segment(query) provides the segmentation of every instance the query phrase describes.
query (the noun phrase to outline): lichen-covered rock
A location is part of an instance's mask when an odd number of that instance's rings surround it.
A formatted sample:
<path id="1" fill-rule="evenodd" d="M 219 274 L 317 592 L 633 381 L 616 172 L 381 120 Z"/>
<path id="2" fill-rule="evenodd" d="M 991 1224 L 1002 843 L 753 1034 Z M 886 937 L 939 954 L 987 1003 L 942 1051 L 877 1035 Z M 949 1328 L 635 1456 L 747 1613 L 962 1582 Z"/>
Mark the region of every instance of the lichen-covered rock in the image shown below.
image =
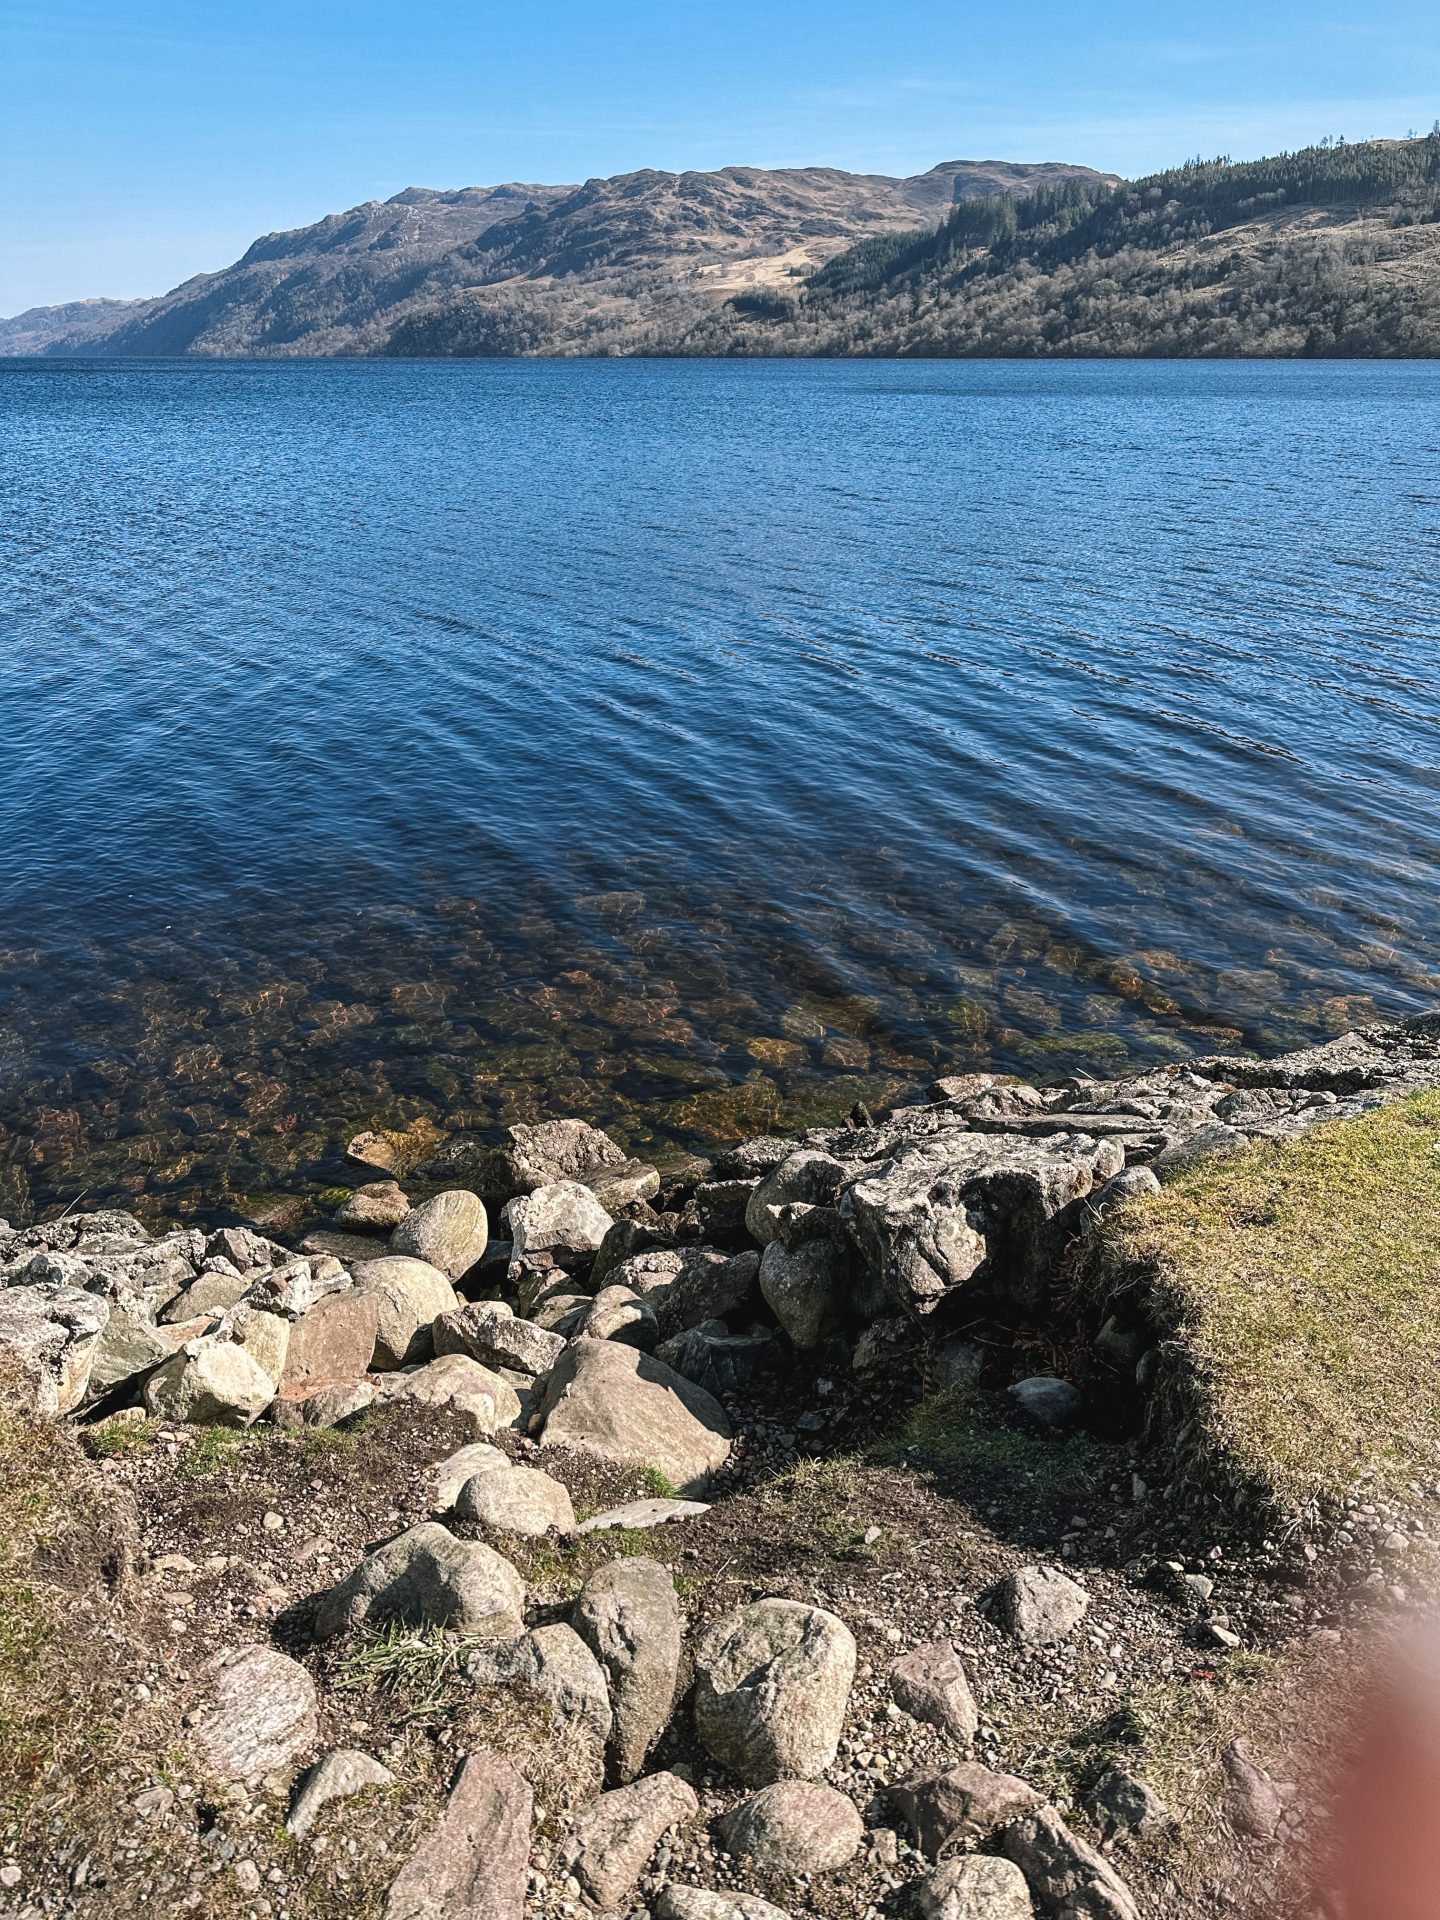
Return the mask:
<path id="1" fill-rule="evenodd" d="M 358 1377 L 368 1369 L 376 1350 L 382 1297 L 379 1291 L 367 1291 L 352 1285 L 330 1292 L 315 1301 L 292 1323 L 281 1383 L 286 1386 L 310 1380 L 338 1380 Z"/>
<path id="2" fill-rule="evenodd" d="M 533 1817 L 533 1790 L 508 1760 L 490 1751 L 472 1752 L 460 1766 L 441 1819 L 396 1876 L 386 1898 L 382 1920 L 524 1920 Z"/>
<path id="3" fill-rule="evenodd" d="M 1040 1796 L 1022 1779 L 969 1761 L 943 1771 L 915 1776 L 890 1786 L 889 1795 L 911 1830 L 921 1851 L 935 1859 L 953 1846 L 983 1842 L 994 1832 L 1038 1805 Z"/>
<path id="4" fill-rule="evenodd" d="M 476 1194 L 460 1188 L 439 1193 L 409 1210 L 392 1231 L 389 1244 L 393 1254 L 425 1261 L 457 1281 L 483 1258 L 490 1233 L 485 1205 Z"/>
<path id="5" fill-rule="evenodd" d="M 12 1285 L 0 1290 L 0 1355 L 19 1382 L 28 1407 L 45 1416 L 61 1416 L 72 1412 L 84 1399 L 92 1365 L 110 1312 L 105 1299 L 59 1282 Z"/>
<path id="6" fill-rule="evenodd" d="M 764 1248 L 780 1236 L 789 1209 L 833 1205 L 847 1170 L 841 1161 L 822 1151 L 806 1148 L 794 1152 L 765 1174 L 746 1205 L 745 1225 L 752 1238 Z"/>
<path id="7" fill-rule="evenodd" d="M 575 1334 L 594 1339 L 619 1341 L 647 1352 L 653 1351 L 659 1338 L 658 1320 L 650 1304 L 627 1286 L 617 1283 L 604 1286 L 580 1315 Z"/>
<path id="8" fill-rule="evenodd" d="M 708 1321 L 674 1336 L 656 1349 L 656 1359 L 724 1402 L 787 1366 L 790 1353 L 782 1336 L 772 1328 L 759 1327 L 734 1335 L 724 1321 Z"/>
<path id="9" fill-rule="evenodd" d="M 181 1422 L 241 1428 L 251 1425 L 276 1397 L 276 1383 L 243 1346 L 214 1336 L 204 1336 L 189 1343 L 150 1375 L 144 1387 L 144 1402 L 151 1414 Z"/>
<path id="10" fill-rule="evenodd" d="M 454 1311 L 460 1302 L 448 1277 L 428 1262 L 406 1256 L 390 1256 L 356 1265 L 353 1280 L 359 1291 L 373 1295 L 377 1303 L 377 1323 L 372 1365 L 379 1370 L 396 1369 L 428 1360 L 433 1350 L 432 1324 L 440 1315 Z"/>
<path id="11" fill-rule="evenodd" d="M 612 1776 L 623 1783 L 635 1779 L 671 1716 L 675 1700 L 682 1647 L 682 1620 L 674 1583 L 668 1569 L 650 1558 L 637 1556 L 615 1559 L 592 1573 L 575 1604 L 574 1626 L 606 1671 L 613 1705 L 613 1724 L 607 1752 Z"/>
<path id="12" fill-rule="evenodd" d="M 758 1274 L 761 1294 L 793 1344 L 801 1350 L 814 1348 L 839 1325 L 845 1311 L 847 1266 L 844 1250 L 829 1239 L 820 1238 L 789 1247 L 776 1238 L 765 1249 Z"/>
<path id="13" fill-rule="evenodd" d="M 926 1315 L 957 1287 L 974 1280 L 1016 1307 L 1031 1309 L 1043 1302 L 1052 1257 L 1077 1224 L 1086 1196 L 1124 1166 L 1124 1148 L 1112 1140 L 1065 1133 L 1037 1139 L 953 1129 L 901 1145 L 889 1160 L 850 1179 L 840 1190 L 839 1211 L 862 1255 L 897 1305 L 911 1314 Z"/>
<path id="14" fill-rule="evenodd" d="M 87 1400 L 99 1400 L 123 1385 L 136 1389 L 154 1368 L 169 1358 L 175 1350 L 174 1336 L 167 1337 L 142 1313 L 112 1306 L 94 1352 L 84 1395 Z"/>
<path id="15" fill-rule="evenodd" d="M 570 1626 L 559 1623 L 534 1629 L 522 1636 L 506 1654 L 504 1673 L 510 1685 L 521 1687 L 543 1702 L 569 1739 L 583 1738 L 593 1745 L 598 1762 L 611 1732 L 612 1714 L 605 1674 L 588 1647 Z"/>
<path id="16" fill-rule="evenodd" d="M 529 1255 L 551 1255 L 562 1267 L 587 1264 L 614 1222 L 589 1189 L 575 1181 L 564 1181 L 537 1188 L 511 1201 L 505 1211 L 512 1238 L 512 1274 Z"/>
<path id="17" fill-rule="evenodd" d="M 759 1273 L 759 1258 L 753 1250 L 732 1255 L 710 1247 L 687 1247 L 639 1253 L 612 1270 L 609 1283 L 626 1287 L 641 1297 L 653 1311 L 660 1339 L 668 1339 L 690 1327 L 722 1317 L 741 1308 L 754 1291 Z"/>
<path id="18" fill-rule="evenodd" d="M 314 1743 L 317 1733 L 317 1694 L 309 1673 L 299 1663 L 267 1645 L 222 1648 L 202 1665 L 197 1678 L 190 1739 L 204 1768 L 223 1780 L 243 1783 L 290 1768 Z"/>
<path id="19" fill-rule="evenodd" d="M 517 1423 L 521 1412 L 520 1400 L 513 1386 L 497 1373 L 464 1354 L 451 1353 L 394 1378 L 386 1390 L 389 1398 L 410 1399 L 427 1406 L 449 1408 L 468 1417 L 476 1434 L 486 1436 Z"/>
<path id="20" fill-rule="evenodd" d="M 421 1522 L 366 1555 L 350 1576 L 320 1597 L 314 1624 L 315 1637 L 324 1640 L 351 1629 L 395 1620 L 410 1625 L 451 1627 L 466 1633 L 514 1637 L 523 1630 L 524 1586 L 512 1564 L 482 1543 L 459 1540 L 438 1522 Z"/>
<path id="21" fill-rule="evenodd" d="M 498 1301 L 467 1302 L 436 1320 L 433 1331 L 437 1354 L 464 1353 L 487 1366 L 509 1368 L 533 1376 L 545 1375 L 565 1350 L 565 1338 L 517 1315 L 506 1303 Z"/>
<path id="22" fill-rule="evenodd" d="M 658 1469 L 681 1493 L 702 1492 L 711 1475 L 728 1459 L 731 1431 L 727 1416 L 715 1399 L 640 1351 L 616 1342 L 581 1339 L 572 1344 L 547 1379 L 540 1414 L 544 1444 L 587 1453 L 625 1467 Z"/>
<path id="23" fill-rule="evenodd" d="M 1046 1910 L 1064 1916 L 1064 1920 L 1139 1920 L 1138 1909 L 1127 1887 L 1103 1856 L 1071 1832 L 1055 1808 L 1042 1804 L 1006 1827 L 1001 1837 L 1004 1854 L 1019 1867 L 1030 1889 Z"/>
<path id="24" fill-rule="evenodd" d="M 695 1649 L 695 1724 L 698 1737 L 711 1755 L 749 1785 L 766 1785 L 784 1778 L 815 1778 L 834 1762 L 854 1674 L 857 1648 L 848 1628 L 831 1612 L 792 1601 L 765 1598 L 712 1622 Z"/>
<path id="25" fill-rule="evenodd" d="M 277 1390 L 283 1377 L 290 1336 L 290 1323 L 281 1316 L 242 1304 L 235 1309 L 230 1319 L 232 1341 L 247 1352 Z"/>
<path id="26" fill-rule="evenodd" d="M 580 1813 L 561 1855 L 562 1866 L 579 1880 L 582 1890 L 603 1910 L 617 1909 L 631 1893 L 665 1832 L 694 1820 L 700 1808 L 692 1787 L 671 1772 L 661 1772 L 601 1795 Z"/>
<path id="27" fill-rule="evenodd" d="M 439 1514 L 450 1511 L 463 1488 L 470 1479 L 485 1472 L 508 1471 L 513 1463 L 501 1449 L 484 1442 L 478 1442 L 460 1448 L 435 1467 L 432 1479 L 432 1509 Z"/>
<path id="28" fill-rule="evenodd" d="M 362 1750 L 338 1749 L 325 1754 L 303 1779 L 294 1797 L 285 1823 L 288 1831 L 297 1838 L 303 1837 L 326 1806 L 337 1800 L 350 1798 L 367 1787 L 384 1787 L 394 1783 L 395 1775 L 387 1768 Z"/>
<path id="29" fill-rule="evenodd" d="M 484 1163 L 479 1180 L 481 1197 L 495 1205 L 542 1187 L 567 1180 L 587 1184 L 587 1177 L 625 1162 L 624 1152 L 608 1135 L 579 1119 L 565 1119 L 510 1127 L 508 1142 L 492 1152 Z"/>
<path id="30" fill-rule="evenodd" d="M 764 1788 L 731 1812 L 722 1822 L 721 1835 L 725 1851 L 762 1869 L 795 1876 L 834 1870 L 846 1864 L 858 1850 L 865 1831 L 861 1817 L 851 1798 L 819 1782 L 787 1779 Z"/>
<path id="31" fill-rule="evenodd" d="M 967 1856 L 945 1861 L 921 1882 L 917 1891 L 917 1907 L 922 1920 L 1034 1920 L 1034 1907 L 1024 1874 L 1010 1860 Z"/>

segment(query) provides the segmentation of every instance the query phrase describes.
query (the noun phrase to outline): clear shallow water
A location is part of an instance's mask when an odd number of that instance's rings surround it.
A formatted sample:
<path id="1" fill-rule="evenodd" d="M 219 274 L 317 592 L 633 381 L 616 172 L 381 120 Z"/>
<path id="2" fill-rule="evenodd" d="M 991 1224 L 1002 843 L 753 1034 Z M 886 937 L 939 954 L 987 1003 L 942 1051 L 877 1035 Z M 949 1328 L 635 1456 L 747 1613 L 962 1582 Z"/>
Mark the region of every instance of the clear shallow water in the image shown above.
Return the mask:
<path id="1" fill-rule="evenodd" d="M 483 1129 L 553 1111 L 606 1119 L 636 1147 L 703 1139 L 899 1097 L 939 1069 L 996 1063 L 1037 1076 L 1138 1064 L 1241 1043 L 1268 1050 L 1440 999 L 1440 694 L 1440 368 L 1426 364 L 344 363 L 47 366 L 0 365 L 0 712 L 0 1212 L 126 1193 L 165 1211 L 327 1178 L 355 1125 L 430 1116 Z"/>

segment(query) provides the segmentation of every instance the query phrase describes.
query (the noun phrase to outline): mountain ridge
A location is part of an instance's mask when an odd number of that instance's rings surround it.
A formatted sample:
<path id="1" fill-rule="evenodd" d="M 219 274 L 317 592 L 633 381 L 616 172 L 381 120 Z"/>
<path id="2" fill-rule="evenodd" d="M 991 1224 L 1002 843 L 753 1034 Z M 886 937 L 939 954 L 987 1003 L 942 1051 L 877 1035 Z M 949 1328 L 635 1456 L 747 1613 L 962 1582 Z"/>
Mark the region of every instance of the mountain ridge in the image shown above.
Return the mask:
<path id="1" fill-rule="evenodd" d="M 947 161 L 917 176 L 855 174 L 832 168 L 763 169 L 737 166 L 706 172 L 645 169 L 563 185 L 507 184 L 446 190 L 409 187 L 385 201 L 368 201 L 295 229 L 261 235 L 232 266 L 192 277 L 165 294 L 137 302 L 78 302 L 0 319 L 0 353 L 209 356 L 374 354 L 393 350 L 390 336 L 420 313 L 483 288 L 512 287 L 491 300 L 523 319 L 539 304 L 535 350 L 581 351 L 593 330 L 568 309 L 593 297 L 622 334 L 647 305 L 667 306 L 677 290 L 688 293 L 691 323 L 734 291 L 802 277 L 866 234 L 938 224 L 960 198 L 1024 191 L 1042 181 L 1114 178 L 1064 164 Z M 553 293 L 561 281 L 588 284 L 593 293 Z"/>

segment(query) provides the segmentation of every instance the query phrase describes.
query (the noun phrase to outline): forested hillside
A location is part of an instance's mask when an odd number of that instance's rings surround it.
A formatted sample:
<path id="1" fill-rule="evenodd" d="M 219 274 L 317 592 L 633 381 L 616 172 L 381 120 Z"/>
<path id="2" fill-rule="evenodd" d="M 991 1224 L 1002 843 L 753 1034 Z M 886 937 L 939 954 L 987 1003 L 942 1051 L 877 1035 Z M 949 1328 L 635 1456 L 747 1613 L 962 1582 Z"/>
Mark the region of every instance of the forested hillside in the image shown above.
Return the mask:
<path id="1" fill-rule="evenodd" d="M 821 268 L 783 311 L 730 313 L 716 324 L 732 352 L 943 355 L 1432 355 L 1440 352 L 1440 135 L 1440 129 L 1421 139 L 1321 146 L 1244 164 L 1198 161 L 1118 187 L 1070 179 L 1019 197 L 980 197 L 958 204 L 936 231 L 868 237 Z"/>

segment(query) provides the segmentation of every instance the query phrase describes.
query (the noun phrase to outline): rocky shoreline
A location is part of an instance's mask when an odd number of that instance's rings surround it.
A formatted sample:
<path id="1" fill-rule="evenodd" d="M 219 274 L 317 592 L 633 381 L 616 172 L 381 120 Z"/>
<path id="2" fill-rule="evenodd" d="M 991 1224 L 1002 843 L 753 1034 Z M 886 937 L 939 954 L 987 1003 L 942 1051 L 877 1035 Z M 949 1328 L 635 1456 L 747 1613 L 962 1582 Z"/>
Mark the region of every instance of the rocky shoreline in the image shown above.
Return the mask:
<path id="1" fill-rule="evenodd" d="M 1426 1522 L 1362 1492 L 1300 1581 L 1297 1548 L 1254 1538 L 1246 1490 L 1188 1470 L 1157 1424 L 1168 1354 L 1138 1295 L 1100 1302 L 1076 1295 L 1075 1258 L 1115 1208 L 1202 1161 L 1440 1086 L 1440 1016 L 1270 1060 L 1210 1057 L 1123 1080 L 1039 1088 L 978 1074 L 936 1083 L 929 1103 L 790 1138 L 762 1137 L 662 1174 L 580 1120 L 513 1127 L 502 1145 L 367 1134 L 351 1144 L 359 1182 L 328 1223 L 290 1243 L 259 1222 L 152 1234 L 122 1212 L 81 1213 L 0 1235 L 0 1365 L 14 1415 L 84 1441 L 86 1483 L 112 1512 L 82 1600 L 112 1646 L 115 1713 L 165 1716 L 178 1758 L 130 1742 L 104 1844 L 15 1816 L 0 1845 L 0 1908 L 28 1914 L 176 1911 L 288 1920 L 345 1912 L 471 1920 L 599 1912 L 697 1920 L 918 1913 L 930 1920 L 1107 1920 L 1240 1911 L 1301 1816 L 1220 1713 L 1211 1713 L 1225 1799 L 1178 1808 L 1107 1748 L 1069 1780 L 1045 1757 L 1047 1731 L 1201 1670 L 1211 1707 L 1252 1653 L 1301 1640 L 1322 1659 L 1349 1618 L 1339 1587 L 1394 1588 L 1395 1538 L 1422 1555 Z M 982 1439 L 936 1468 L 925 1416 L 949 1392 L 974 1396 Z"/>

